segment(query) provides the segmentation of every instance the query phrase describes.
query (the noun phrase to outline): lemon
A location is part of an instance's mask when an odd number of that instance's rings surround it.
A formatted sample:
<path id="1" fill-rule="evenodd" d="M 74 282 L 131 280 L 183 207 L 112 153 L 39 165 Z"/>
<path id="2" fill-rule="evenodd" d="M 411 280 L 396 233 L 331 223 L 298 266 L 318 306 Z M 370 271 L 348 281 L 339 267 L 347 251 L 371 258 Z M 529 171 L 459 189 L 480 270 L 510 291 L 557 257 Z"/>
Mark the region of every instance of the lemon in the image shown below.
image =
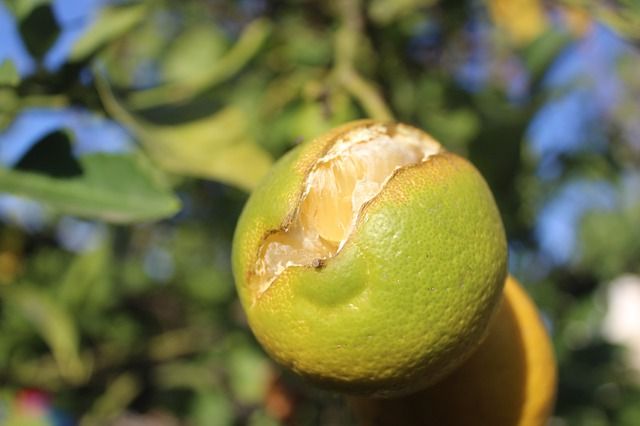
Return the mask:
<path id="1" fill-rule="evenodd" d="M 233 242 L 232 264 L 237 289 L 251 329 L 260 343 L 275 360 L 317 384 L 339 391 L 381 396 L 406 393 L 433 383 L 462 363 L 481 342 L 501 295 L 506 272 L 507 251 L 503 226 L 491 192 L 477 170 L 467 160 L 449 152 L 423 131 L 403 124 L 365 120 L 347 124 L 294 149 L 280 159 L 250 197 L 240 217 Z"/>
<path id="2" fill-rule="evenodd" d="M 403 398 L 383 400 L 360 398 L 351 398 L 350 403 L 363 425 L 432 425 L 465 426 L 485 425 L 498 426 L 541 426 L 546 424 L 553 409 L 555 398 L 557 374 L 554 355 L 550 339 L 534 305 L 526 293 L 512 277 L 506 283 L 504 301 L 490 328 L 488 337 L 468 360 L 442 381 L 424 390 Z"/>

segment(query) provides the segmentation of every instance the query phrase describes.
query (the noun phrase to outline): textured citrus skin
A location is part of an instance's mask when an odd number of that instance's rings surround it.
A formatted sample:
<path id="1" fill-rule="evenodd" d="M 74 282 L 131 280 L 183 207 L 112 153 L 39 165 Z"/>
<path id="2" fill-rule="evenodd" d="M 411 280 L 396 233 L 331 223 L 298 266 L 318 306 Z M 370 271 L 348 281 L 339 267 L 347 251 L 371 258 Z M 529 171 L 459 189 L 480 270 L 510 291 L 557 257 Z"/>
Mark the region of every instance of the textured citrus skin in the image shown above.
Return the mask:
<path id="1" fill-rule="evenodd" d="M 360 398 L 351 398 L 350 403 L 364 426 L 421 425 L 473 426 L 480 425 L 505 426 L 541 426 L 546 424 L 552 412 L 555 399 L 557 373 L 553 350 L 549 337 L 534 305 L 526 293 L 512 277 L 506 282 L 504 302 L 491 325 L 488 337 L 471 357 L 450 375 L 435 385 L 417 393 L 403 398 L 384 400 Z"/>
<path id="2" fill-rule="evenodd" d="M 302 194 L 305 178 L 315 161 L 327 151 L 339 136 L 358 126 L 373 125 L 374 121 L 359 121 L 339 128 L 315 140 L 298 147 L 283 157 L 249 199 L 237 226 L 233 248 L 233 270 L 240 298 L 255 336 L 274 359 L 316 383 L 339 391 L 384 396 L 410 392 L 438 380 L 464 361 L 485 336 L 488 323 L 499 301 L 506 273 L 506 242 L 500 217 L 489 189 L 477 170 L 464 159 L 447 152 L 436 154 L 423 163 L 398 170 L 379 194 L 364 207 L 353 232 L 339 253 L 318 266 L 294 266 L 284 270 L 264 293 L 257 295 L 251 279 L 260 246 L 267 235 L 285 227 L 290 222 Z M 389 123 L 391 133 L 396 124 Z"/>

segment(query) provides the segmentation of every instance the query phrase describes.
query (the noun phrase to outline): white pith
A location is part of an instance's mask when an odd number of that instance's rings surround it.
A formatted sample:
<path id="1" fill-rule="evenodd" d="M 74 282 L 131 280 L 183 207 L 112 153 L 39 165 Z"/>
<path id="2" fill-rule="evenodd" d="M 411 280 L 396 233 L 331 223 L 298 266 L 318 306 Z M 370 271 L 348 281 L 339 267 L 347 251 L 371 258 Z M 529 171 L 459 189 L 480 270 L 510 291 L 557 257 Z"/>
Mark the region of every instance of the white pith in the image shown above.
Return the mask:
<path id="1" fill-rule="evenodd" d="M 286 228 L 268 236 L 261 246 L 254 274 L 258 295 L 262 294 L 285 269 L 291 266 L 310 266 L 335 256 L 349 238 L 364 205 L 378 194 L 398 169 L 423 162 L 443 149 L 440 145 L 423 132 L 407 126 L 397 125 L 392 133 L 382 124 L 354 129 L 339 138 L 326 154 L 315 163 L 305 182 L 305 190 L 293 219 Z"/>

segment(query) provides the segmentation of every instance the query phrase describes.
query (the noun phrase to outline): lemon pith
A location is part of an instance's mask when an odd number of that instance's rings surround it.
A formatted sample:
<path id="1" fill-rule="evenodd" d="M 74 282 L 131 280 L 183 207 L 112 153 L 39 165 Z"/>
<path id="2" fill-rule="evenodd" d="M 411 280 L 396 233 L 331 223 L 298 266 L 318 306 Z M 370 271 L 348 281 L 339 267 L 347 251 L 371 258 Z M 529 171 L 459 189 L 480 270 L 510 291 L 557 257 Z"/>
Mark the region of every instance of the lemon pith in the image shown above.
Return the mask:
<path id="1" fill-rule="evenodd" d="M 481 341 L 498 301 L 506 273 L 506 242 L 499 214 L 487 185 L 474 167 L 464 159 L 443 150 L 427 135 L 409 126 L 371 121 L 361 121 L 349 124 L 295 148 L 282 158 L 248 200 L 238 223 L 234 239 L 232 260 L 237 289 L 252 330 L 267 352 L 277 361 L 319 384 L 347 392 L 381 395 L 405 393 L 436 381 L 461 363 Z M 385 142 L 378 151 L 385 158 L 398 147 L 429 146 L 415 155 L 397 155 L 410 161 L 394 161 L 376 168 L 376 187 L 359 206 L 348 191 L 325 191 L 314 184 L 313 173 L 326 165 L 322 161 L 340 141 L 350 140 L 362 132 L 380 135 Z M 301 216 L 305 220 L 303 207 L 306 200 L 318 212 L 308 228 L 326 236 L 331 250 L 308 253 L 286 265 L 287 259 L 265 281 L 265 256 L 269 245 L 293 230 Z M 348 195 L 338 213 L 326 204 L 337 193 Z M 416 140 L 404 145 L 392 138 L 399 133 Z M 331 217 L 338 217 L 337 224 L 324 222 Z M 313 196 L 311 187 L 321 195 L 314 201 Z M 350 188 L 357 179 L 346 179 Z M 375 166 L 377 160 L 365 162 Z"/>
<path id="2" fill-rule="evenodd" d="M 375 197 L 397 169 L 425 161 L 432 155 L 442 150 L 440 145 L 423 133 L 407 126 L 398 126 L 390 136 L 383 126 L 361 128 L 340 138 L 316 163 L 306 179 L 304 194 L 294 219 L 287 229 L 269 235 L 263 243 L 256 267 L 257 293 L 262 294 L 278 275 L 289 266 L 310 265 L 326 259 L 336 254 L 352 229 L 363 205 Z"/>

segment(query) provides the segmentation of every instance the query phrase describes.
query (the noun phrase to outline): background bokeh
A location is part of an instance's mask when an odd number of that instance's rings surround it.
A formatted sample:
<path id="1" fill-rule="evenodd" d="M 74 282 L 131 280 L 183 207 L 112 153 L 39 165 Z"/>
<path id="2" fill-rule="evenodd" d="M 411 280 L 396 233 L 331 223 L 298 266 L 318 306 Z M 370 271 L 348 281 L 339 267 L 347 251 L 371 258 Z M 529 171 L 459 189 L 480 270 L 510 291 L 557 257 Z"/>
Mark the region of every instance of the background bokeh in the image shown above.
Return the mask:
<path id="1" fill-rule="evenodd" d="M 346 121 L 362 117 L 394 118 L 428 130 L 449 149 L 468 157 L 481 170 L 495 193 L 509 237 L 511 270 L 537 302 L 552 335 L 560 368 L 560 383 L 553 425 L 640 425 L 640 6 L 632 0 L 543 2 L 538 0 L 439 1 L 435 0 L 183 0 L 0 0 L 0 393 L 0 424 L 13 425 L 245 425 L 334 425 L 354 422 L 341 397 L 314 389 L 271 364 L 251 336 L 234 292 L 228 259 L 235 221 L 250 191 L 278 157 L 294 145 Z"/>

